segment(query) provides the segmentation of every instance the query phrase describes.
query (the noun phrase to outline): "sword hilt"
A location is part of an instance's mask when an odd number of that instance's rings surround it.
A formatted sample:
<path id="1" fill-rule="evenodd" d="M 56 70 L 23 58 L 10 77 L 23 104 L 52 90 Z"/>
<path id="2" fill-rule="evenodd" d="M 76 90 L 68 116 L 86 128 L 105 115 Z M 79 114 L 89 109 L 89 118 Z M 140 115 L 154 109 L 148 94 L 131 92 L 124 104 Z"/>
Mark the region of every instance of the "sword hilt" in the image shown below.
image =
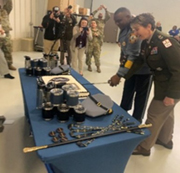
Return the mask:
<path id="1" fill-rule="evenodd" d="M 137 127 L 139 128 L 147 128 L 152 126 L 152 124 L 142 124 Z"/>
<path id="2" fill-rule="evenodd" d="M 45 146 L 35 147 L 27 147 L 23 149 L 23 152 L 26 153 L 38 150 L 48 148 L 48 146 L 46 144 Z"/>

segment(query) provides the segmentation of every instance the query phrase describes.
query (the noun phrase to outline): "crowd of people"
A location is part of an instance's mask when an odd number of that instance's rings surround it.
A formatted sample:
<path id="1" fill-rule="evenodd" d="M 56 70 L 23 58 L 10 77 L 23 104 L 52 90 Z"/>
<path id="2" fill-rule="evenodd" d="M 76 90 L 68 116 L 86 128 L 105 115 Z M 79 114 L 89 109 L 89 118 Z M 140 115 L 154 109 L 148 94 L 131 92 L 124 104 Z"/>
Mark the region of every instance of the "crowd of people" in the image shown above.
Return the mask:
<path id="1" fill-rule="evenodd" d="M 56 54 L 60 45 L 60 63 L 61 65 L 65 64 L 65 61 L 74 69 L 80 74 L 83 75 L 83 70 L 84 62 L 83 58 L 86 53 L 86 63 L 88 71 L 92 71 L 91 62 L 92 57 L 94 56 L 95 64 L 97 68 L 97 72 L 101 74 L 100 64 L 100 60 L 101 48 L 103 44 L 104 32 L 105 23 L 109 20 L 110 14 L 105 6 L 101 5 L 98 9 L 91 13 L 89 18 L 82 17 L 78 24 L 76 18 L 72 12 L 72 6 L 69 6 L 61 13 L 59 7 L 53 7 L 52 11 L 43 17 L 42 23 L 42 27 L 45 28 L 44 41 L 44 53 L 49 54 L 51 53 Z M 105 18 L 103 18 L 103 13 L 98 11 L 105 10 Z M 95 16 L 98 12 L 98 16 L 96 19 Z"/>

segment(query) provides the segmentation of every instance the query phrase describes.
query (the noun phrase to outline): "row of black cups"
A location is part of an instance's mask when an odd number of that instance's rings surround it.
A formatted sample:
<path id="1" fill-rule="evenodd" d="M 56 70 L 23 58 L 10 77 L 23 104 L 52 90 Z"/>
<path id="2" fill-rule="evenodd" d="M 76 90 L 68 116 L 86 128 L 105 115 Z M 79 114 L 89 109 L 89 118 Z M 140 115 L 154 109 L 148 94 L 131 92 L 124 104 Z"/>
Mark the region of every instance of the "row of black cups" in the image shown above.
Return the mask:
<path id="1" fill-rule="evenodd" d="M 73 107 L 66 106 L 68 105 L 64 103 L 59 105 L 58 107 L 53 107 L 53 105 L 49 102 L 43 104 L 42 112 L 42 116 L 44 120 L 48 121 L 54 118 L 55 114 L 56 115 L 59 122 L 62 123 L 67 122 L 71 116 L 72 118 L 73 116 L 74 121 L 78 123 L 81 123 L 85 121 L 85 119 L 86 113 L 85 115 L 86 109 L 80 104 L 77 105 Z"/>
<path id="2" fill-rule="evenodd" d="M 37 76 L 50 75 L 51 69 L 55 68 L 56 66 L 57 68 L 58 62 L 58 58 L 59 58 L 57 54 L 52 54 L 48 55 L 44 54 L 44 57 L 39 59 L 32 59 L 28 56 L 25 56 L 25 63 L 26 75 L 31 76 Z"/>

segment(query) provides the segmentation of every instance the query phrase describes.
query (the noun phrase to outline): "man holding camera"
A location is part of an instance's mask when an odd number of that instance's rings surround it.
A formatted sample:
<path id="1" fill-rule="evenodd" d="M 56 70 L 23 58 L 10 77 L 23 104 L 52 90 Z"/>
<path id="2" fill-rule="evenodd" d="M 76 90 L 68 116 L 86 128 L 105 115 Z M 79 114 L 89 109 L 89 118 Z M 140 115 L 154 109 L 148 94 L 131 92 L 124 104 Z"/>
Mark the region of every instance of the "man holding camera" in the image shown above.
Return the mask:
<path id="1" fill-rule="evenodd" d="M 70 65 L 71 63 L 71 59 L 70 42 L 71 41 L 73 34 L 73 27 L 76 25 L 77 21 L 73 14 L 72 13 L 72 6 L 67 6 L 69 7 L 65 9 L 63 14 L 63 18 L 64 30 L 62 34 L 62 36 L 60 40 L 60 49 L 61 53 L 60 60 L 61 65 L 65 64 L 64 63 L 64 56 L 65 52 L 67 52 L 66 61 L 67 59 L 67 64 Z"/>
<path id="2" fill-rule="evenodd" d="M 43 17 L 42 24 L 43 28 L 45 28 L 44 39 L 44 53 L 48 55 L 51 53 L 54 54 L 56 54 L 59 48 L 60 44 L 60 38 L 64 28 L 63 23 L 63 17 L 61 13 L 60 12 L 60 8 L 56 6 L 54 8 L 53 6 L 52 12 L 48 14 Z"/>

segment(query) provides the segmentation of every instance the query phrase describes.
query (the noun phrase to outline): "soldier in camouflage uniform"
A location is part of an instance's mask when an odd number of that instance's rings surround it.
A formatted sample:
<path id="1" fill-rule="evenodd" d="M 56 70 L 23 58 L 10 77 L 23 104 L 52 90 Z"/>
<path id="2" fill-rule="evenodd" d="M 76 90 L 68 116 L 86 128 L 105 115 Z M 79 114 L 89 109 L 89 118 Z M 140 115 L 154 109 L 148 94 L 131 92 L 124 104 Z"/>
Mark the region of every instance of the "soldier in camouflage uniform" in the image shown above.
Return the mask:
<path id="1" fill-rule="evenodd" d="M 102 41 L 102 36 L 103 38 L 102 31 L 101 33 L 97 27 L 96 21 L 94 20 L 92 20 L 91 23 L 91 27 L 93 38 L 93 39 L 88 41 L 88 45 L 86 55 L 86 63 L 88 66 L 88 71 L 92 71 L 91 64 L 91 59 L 93 55 L 95 60 L 95 64 L 97 67 L 97 72 L 99 73 L 101 72 L 100 67 L 100 57 Z"/>
<path id="2" fill-rule="evenodd" d="M 104 33 L 104 28 L 106 23 L 110 18 L 111 15 L 110 12 L 108 12 L 106 7 L 103 5 L 101 5 L 98 9 L 93 12 L 92 13 L 93 18 L 96 20 L 97 25 L 98 29 L 102 34 L 103 35 L 102 39 L 102 43 L 103 43 Z M 103 14 L 101 13 L 98 14 L 98 18 L 96 18 L 98 19 L 94 18 L 95 14 L 97 14 L 97 12 L 101 10 L 104 9 L 105 11 L 105 17 L 103 20 Z"/>
<path id="3" fill-rule="evenodd" d="M 5 78 L 14 79 L 14 77 L 10 75 L 9 71 L 8 66 L 3 53 L 1 49 L 0 50 L 0 75 L 3 75 L 4 77 Z M 1 39 L 5 36 L 4 32 L 5 33 L 3 29 L 0 29 L 0 39 Z"/>
<path id="4" fill-rule="evenodd" d="M 5 38 L 1 38 L 0 41 L 0 46 L 4 54 L 10 70 L 16 70 L 16 68 L 11 64 L 13 63 L 12 56 L 12 43 L 10 35 L 10 30 L 12 30 L 12 28 L 10 26 L 9 19 L 9 15 L 12 9 L 12 0 L 3 0 L 1 1 L 0 2 L 0 6 L 1 4 L 0 11 L 0 22 L 1 26 L 5 32 L 6 33 L 6 37 Z"/>

